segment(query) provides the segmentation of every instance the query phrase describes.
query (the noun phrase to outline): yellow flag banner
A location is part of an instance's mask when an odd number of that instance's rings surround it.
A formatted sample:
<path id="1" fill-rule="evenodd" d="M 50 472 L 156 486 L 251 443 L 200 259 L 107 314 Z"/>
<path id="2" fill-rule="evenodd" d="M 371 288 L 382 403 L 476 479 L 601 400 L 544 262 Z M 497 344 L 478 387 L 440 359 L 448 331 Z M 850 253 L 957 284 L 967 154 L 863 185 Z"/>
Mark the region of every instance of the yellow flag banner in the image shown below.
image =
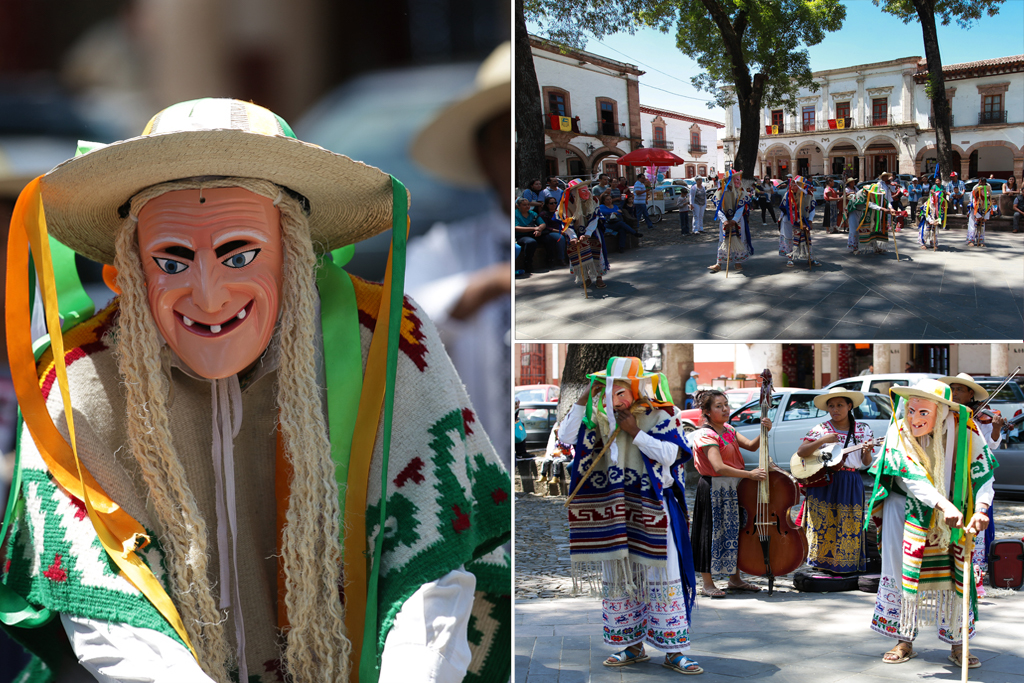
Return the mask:
<path id="1" fill-rule="evenodd" d="M 772 133 L 773 135 L 777 135 L 779 133 L 779 129 L 778 125 L 772 125 Z"/>
<path id="2" fill-rule="evenodd" d="M 845 118 L 841 117 L 836 119 L 837 127 L 837 129 L 844 129 L 845 127 Z"/>
<path id="3" fill-rule="evenodd" d="M 563 116 L 559 118 L 560 131 L 571 131 L 571 118 L 569 117 Z"/>

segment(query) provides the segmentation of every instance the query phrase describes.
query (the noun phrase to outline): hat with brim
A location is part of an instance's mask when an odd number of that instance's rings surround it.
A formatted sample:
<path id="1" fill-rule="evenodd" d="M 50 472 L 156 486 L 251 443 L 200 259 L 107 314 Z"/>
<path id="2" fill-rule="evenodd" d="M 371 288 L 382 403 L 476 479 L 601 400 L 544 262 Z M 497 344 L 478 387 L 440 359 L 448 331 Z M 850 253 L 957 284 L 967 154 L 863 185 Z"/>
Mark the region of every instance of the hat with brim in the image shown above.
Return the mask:
<path id="1" fill-rule="evenodd" d="M 949 385 L 941 381 L 930 378 L 920 379 L 914 386 L 906 386 L 892 387 L 889 391 L 906 399 L 917 397 L 937 403 L 941 403 L 954 408 L 958 408 L 959 404 L 952 400 L 951 389 Z"/>
<path id="2" fill-rule="evenodd" d="M 132 197 L 145 188 L 169 181 L 199 177 L 241 177 L 268 180 L 308 199 L 311 238 L 318 247 L 328 251 L 367 239 L 392 227 L 392 177 L 378 169 L 295 138 L 288 124 L 275 114 L 254 104 L 228 99 L 203 99 L 176 104 L 155 115 L 140 136 L 99 147 L 61 164 L 45 175 L 40 184 L 48 229 L 53 236 L 83 256 L 107 264 L 114 263 L 115 239 Z"/>
<path id="3" fill-rule="evenodd" d="M 837 387 L 829 390 L 827 393 L 816 396 L 813 401 L 814 405 L 821 410 L 827 410 L 827 402 L 831 399 L 837 397 L 843 397 L 848 399 L 853 403 L 853 407 L 859 406 L 864 400 L 863 392 L 846 390 Z"/>
<path id="4" fill-rule="evenodd" d="M 976 400 L 986 400 L 989 396 L 988 391 L 980 385 L 975 382 L 971 376 L 966 373 L 960 373 L 955 376 L 946 376 L 938 379 L 938 381 L 951 385 L 954 384 L 961 384 L 966 386 L 974 391 L 974 396 Z"/>
<path id="5" fill-rule="evenodd" d="M 421 130 L 412 143 L 410 154 L 417 163 L 444 180 L 461 187 L 486 187 L 488 178 L 481 172 L 476 149 L 476 139 L 479 128 L 504 112 L 511 112 L 511 44 L 506 42 L 498 46 L 479 67 L 473 88 L 468 94 L 439 112 L 431 123 Z"/>

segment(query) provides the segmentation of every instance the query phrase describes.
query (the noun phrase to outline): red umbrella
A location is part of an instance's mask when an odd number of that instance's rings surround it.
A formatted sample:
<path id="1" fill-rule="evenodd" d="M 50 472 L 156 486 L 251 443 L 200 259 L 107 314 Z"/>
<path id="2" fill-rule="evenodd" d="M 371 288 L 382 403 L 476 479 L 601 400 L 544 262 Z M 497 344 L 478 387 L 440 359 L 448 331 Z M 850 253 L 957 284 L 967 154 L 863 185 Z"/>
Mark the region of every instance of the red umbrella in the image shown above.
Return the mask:
<path id="1" fill-rule="evenodd" d="M 683 164 L 685 160 L 666 150 L 655 148 L 639 148 L 619 158 L 616 163 L 625 166 L 672 166 Z"/>

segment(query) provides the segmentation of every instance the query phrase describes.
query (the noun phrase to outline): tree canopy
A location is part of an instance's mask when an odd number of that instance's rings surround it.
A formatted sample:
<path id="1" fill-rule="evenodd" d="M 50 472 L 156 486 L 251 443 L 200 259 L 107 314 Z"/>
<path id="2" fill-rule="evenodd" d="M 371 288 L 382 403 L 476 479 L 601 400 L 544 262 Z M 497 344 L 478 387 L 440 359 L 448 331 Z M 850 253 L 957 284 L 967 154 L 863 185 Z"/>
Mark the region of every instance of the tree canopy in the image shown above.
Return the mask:
<path id="1" fill-rule="evenodd" d="M 841 29 L 846 11 L 840 0 L 524 0 L 526 18 L 540 24 L 550 39 L 582 50 L 590 36 L 599 39 L 615 33 L 634 33 L 638 28 L 651 27 L 666 33 L 675 28 L 677 48 L 701 65 L 705 71 L 692 77 L 694 86 L 713 95 L 709 108 L 732 105 L 734 97 L 721 86 L 739 86 L 738 80 L 751 84 L 758 73 L 764 85 L 760 104 L 768 106 L 784 105 L 795 111 L 797 90 L 801 87 L 815 89 L 806 47 L 820 43 L 827 33 Z M 730 49 L 730 41 L 738 48 Z"/>
<path id="2" fill-rule="evenodd" d="M 962 28 L 968 28 L 983 16 L 995 16 L 1005 0 L 931 0 L 934 14 L 940 21 L 941 25 L 948 26 L 953 20 Z M 874 4 L 881 7 L 883 11 L 899 18 L 906 24 L 919 18 L 914 0 L 873 0 Z"/>

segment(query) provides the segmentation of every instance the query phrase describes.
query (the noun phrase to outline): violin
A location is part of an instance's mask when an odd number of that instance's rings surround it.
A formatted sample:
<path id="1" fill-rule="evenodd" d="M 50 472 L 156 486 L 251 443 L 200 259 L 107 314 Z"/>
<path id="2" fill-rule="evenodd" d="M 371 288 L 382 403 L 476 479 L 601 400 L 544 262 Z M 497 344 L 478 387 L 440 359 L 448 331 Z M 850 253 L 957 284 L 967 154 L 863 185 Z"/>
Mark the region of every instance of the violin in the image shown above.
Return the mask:
<path id="1" fill-rule="evenodd" d="M 791 573 L 803 564 L 808 554 L 808 545 L 805 535 L 791 521 L 789 511 L 798 501 L 798 488 L 795 479 L 772 462 L 768 453 L 768 427 L 762 424 L 760 443 L 759 467 L 769 473 L 765 481 L 745 479 L 737 486 L 738 504 L 746 513 L 746 523 L 739 533 L 737 565 L 742 572 L 768 578 L 768 595 L 772 596 L 775 577 Z M 766 368 L 761 374 L 761 415 L 766 417 L 771 407 L 772 381 L 771 372 Z"/>

